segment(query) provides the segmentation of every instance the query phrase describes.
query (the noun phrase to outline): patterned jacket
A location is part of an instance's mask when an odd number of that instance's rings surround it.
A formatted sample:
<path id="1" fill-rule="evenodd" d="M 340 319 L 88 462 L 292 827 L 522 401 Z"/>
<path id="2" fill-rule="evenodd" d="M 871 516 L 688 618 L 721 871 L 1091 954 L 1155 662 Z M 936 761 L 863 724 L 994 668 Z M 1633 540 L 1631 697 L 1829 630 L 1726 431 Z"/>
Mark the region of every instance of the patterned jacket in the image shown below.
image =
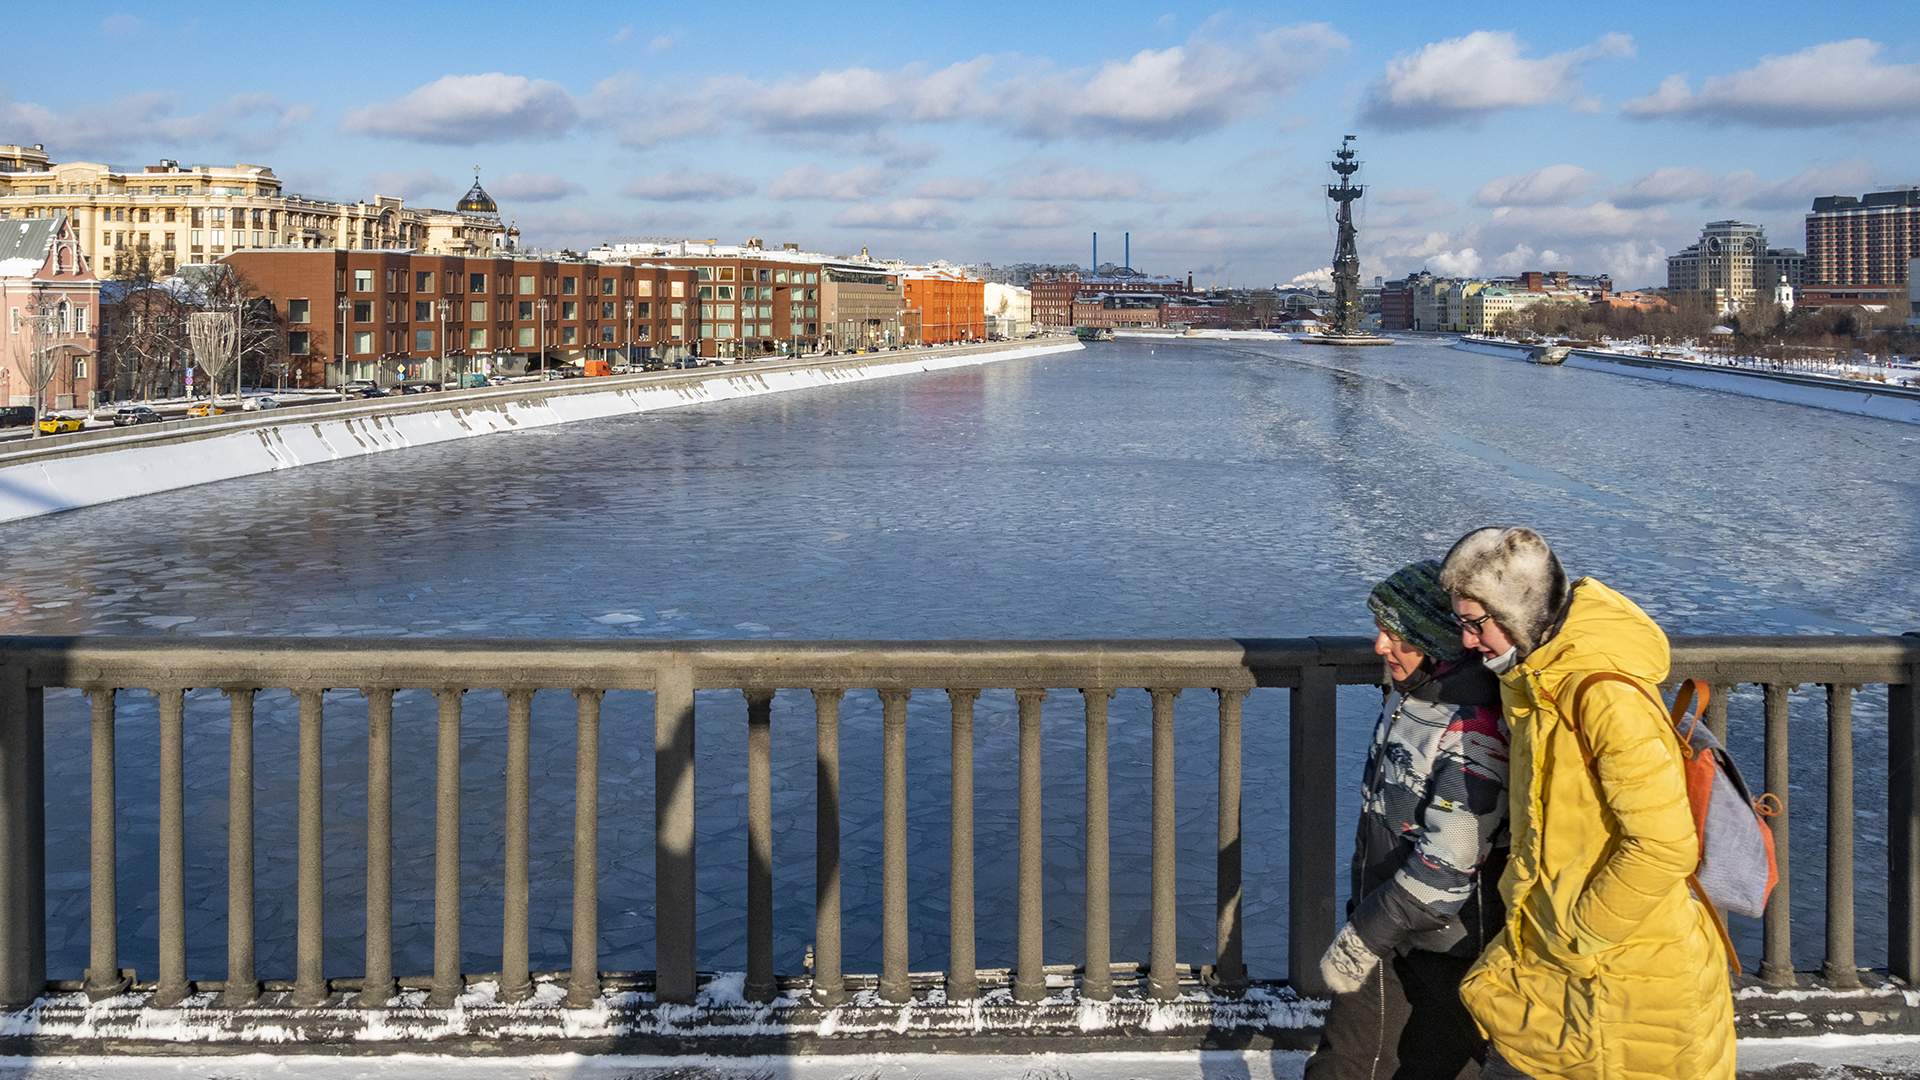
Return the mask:
<path id="1" fill-rule="evenodd" d="M 1375 728 L 1365 772 L 1363 801 L 1352 864 L 1353 887 L 1348 916 L 1364 942 L 1378 955 L 1389 956 L 1417 949 L 1472 958 L 1504 927 L 1504 912 L 1497 889 L 1509 846 L 1507 790 L 1508 730 L 1501 712 L 1498 680 L 1473 656 L 1422 674 L 1389 694 Z"/>

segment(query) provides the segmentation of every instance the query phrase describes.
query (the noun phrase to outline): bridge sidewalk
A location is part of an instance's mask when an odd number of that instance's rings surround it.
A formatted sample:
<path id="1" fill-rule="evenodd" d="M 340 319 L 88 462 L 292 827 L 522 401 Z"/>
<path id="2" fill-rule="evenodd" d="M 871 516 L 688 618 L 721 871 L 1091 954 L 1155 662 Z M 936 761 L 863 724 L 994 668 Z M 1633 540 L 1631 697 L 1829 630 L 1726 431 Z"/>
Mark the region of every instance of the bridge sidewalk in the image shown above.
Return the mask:
<path id="1" fill-rule="evenodd" d="M 0 1080 L 144 1080 L 157 1076 L 196 1078 L 270 1073 L 279 1080 L 598 1080 L 1090 1080 L 1296 1080 L 1307 1055 L 1294 1051 L 1247 1053 L 1221 1051 L 1200 1053 L 1044 1055 L 838 1055 L 778 1058 L 683 1058 L 559 1055 L 493 1058 L 403 1054 L 376 1057 L 270 1055 L 148 1058 L 0 1057 Z M 1822 1037 L 1742 1040 L 1740 1077 L 1761 1080 L 1887 1080 L 1920 1077 L 1920 1038 Z"/>

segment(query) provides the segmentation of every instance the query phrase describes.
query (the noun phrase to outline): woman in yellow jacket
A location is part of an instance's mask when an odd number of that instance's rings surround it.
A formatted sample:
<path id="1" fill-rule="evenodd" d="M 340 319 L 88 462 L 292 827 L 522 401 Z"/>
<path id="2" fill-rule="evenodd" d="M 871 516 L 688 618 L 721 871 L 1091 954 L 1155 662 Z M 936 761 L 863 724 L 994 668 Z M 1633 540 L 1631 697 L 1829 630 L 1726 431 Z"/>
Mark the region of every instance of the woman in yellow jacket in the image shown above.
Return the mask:
<path id="1" fill-rule="evenodd" d="M 1687 883 L 1700 858 L 1677 743 L 1666 717 L 1646 692 L 1612 678 L 1581 685 L 1594 672 L 1624 674 L 1652 693 L 1669 673 L 1669 648 L 1662 630 L 1631 601 L 1591 578 L 1571 583 L 1544 539 L 1529 529 L 1493 527 L 1472 531 L 1455 544 L 1444 564 L 1440 582 L 1452 595 L 1464 642 L 1498 675 L 1510 731 L 1511 856 L 1500 883 L 1508 922 L 1461 984 L 1462 999 L 1492 1046 L 1485 1077 L 1584 1080 L 1695 1080 L 1734 1077 L 1735 1050 L 1728 958 L 1709 913 Z"/>

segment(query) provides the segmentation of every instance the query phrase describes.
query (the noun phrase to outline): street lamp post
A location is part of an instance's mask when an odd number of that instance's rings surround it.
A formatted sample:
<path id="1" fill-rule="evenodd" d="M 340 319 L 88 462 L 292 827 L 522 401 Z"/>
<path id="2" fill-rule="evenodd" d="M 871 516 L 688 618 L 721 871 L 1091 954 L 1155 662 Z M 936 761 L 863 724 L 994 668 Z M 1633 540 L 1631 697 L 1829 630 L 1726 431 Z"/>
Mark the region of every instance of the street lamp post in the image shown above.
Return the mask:
<path id="1" fill-rule="evenodd" d="M 347 323 L 348 314 L 351 308 L 351 302 L 346 296 L 341 296 L 337 303 L 340 331 L 339 341 L 340 373 L 339 385 L 343 395 L 348 380 L 347 373 L 348 356 Z"/>
<path id="2" fill-rule="evenodd" d="M 624 351 L 626 364 L 630 366 L 634 361 L 633 347 L 634 343 L 633 322 L 635 307 L 634 301 L 630 298 L 623 301 L 626 331 Z"/>
<path id="3" fill-rule="evenodd" d="M 545 357 L 547 334 L 547 317 L 549 309 L 549 301 L 543 297 L 536 301 L 537 327 L 536 339 L 539 352 L 537 367 L 540 376 L 544 381 L 545 371 Z"/>
<path id="4" fill-rule="evenodd" d="M 442 297 L 437 303 L 440 325 L 439 339 L 440 357 L 438 376 L 443 387 L 446 380 L 448 359 L 447 329 L 451 311 L 451 301 Z M 458 383 L 456 378 L 456 389 Z"/>

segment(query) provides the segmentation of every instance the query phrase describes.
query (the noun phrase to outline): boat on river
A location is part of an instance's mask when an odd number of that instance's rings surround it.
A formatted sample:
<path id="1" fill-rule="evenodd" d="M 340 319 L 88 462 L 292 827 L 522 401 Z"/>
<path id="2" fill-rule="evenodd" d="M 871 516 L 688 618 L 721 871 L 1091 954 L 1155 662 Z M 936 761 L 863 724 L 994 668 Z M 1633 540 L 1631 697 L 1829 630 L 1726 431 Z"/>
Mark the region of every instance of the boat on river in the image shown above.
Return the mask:
<path id="1" fill-rule="evenodd" d="M 1115 339 L 1114 331 L 1110 328 L 1106 328 L 1086 326 L 1076 326 L 1074 332 L 1076 337 L 1083 342 L 1102 341 L 1111 341 Z"/>

